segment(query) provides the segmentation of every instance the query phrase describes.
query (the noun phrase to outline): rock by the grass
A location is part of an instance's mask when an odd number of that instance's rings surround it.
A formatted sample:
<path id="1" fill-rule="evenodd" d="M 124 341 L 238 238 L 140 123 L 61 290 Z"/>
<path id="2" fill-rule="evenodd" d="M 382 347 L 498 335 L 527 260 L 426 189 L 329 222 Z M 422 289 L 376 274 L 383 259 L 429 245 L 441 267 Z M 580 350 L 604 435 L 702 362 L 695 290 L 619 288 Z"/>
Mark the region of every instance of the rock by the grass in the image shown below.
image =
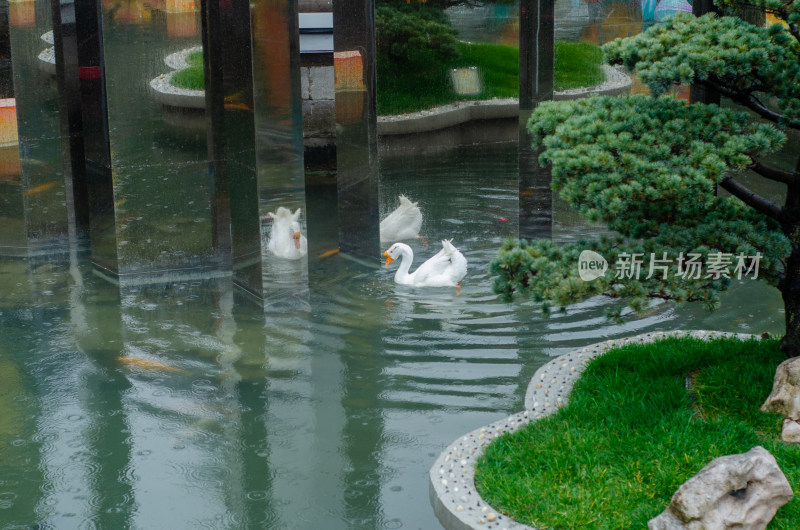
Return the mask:
<path id="1" fill-rule="evenodd" d="M 761 411 L 776 413 L 784 417 L 783 429 L 781 437 L 783 441 L 791 443 L 800 443 L 800 426 L 798 422 L 800 418 L 800 357 L 796 357 L 781 363 L 776 370 L 772 391 L 770 395 L 761 407 Z"/>
<path id="2" fill-rule="evenodd" d="M 727 529 L 756 530 L 764 529 L 774 516 L 778 509 L 792 498 L 792 489 L 773 456 L 762 447 L 757 446 L 746 453 L 723 456 L 712 461 L 681 486 L 673 496 L 667 509 L 648 523 L 648 530 L 697 530 L 706 529 L 723 530 Z"/>

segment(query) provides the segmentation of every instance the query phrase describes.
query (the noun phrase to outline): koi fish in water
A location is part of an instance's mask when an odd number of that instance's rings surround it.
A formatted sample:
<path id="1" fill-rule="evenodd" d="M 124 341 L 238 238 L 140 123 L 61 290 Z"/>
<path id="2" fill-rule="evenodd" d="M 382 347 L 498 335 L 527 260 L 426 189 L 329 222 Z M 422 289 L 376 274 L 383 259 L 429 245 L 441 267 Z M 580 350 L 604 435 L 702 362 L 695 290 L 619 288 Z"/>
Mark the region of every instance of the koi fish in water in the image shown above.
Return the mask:
<path id="1" fill-rule="evenodd" d="M 252 110 L 249 106 L 244 103 L 238 102 L 224 102 L 224 108 L 228 110 L 239 110 L 250 111 Z"/>
<path id="2" fill-rule="evenodd" d="M 224 98 L 224 108 L 229 110 L 233 109 L 238 110 L 252 111 L 252 108 L 247 104 L 241 101 L 242 96 L 243 96 L 242 92 L 230 95 Z"/>
<path id="3" fill-rule="evenodd" d="M 179 369 L 161 362 L 141 358 L 120 356 L 116 359 L 122 363 L 129 366 L 149 370 L 159 370 L 167 372 L 181 373 L 184 374 L 189 373 L 184 370 Z"/>
<path id="4" fill-rule="evenodd" d="M 336 254 L 340 252 L 338 248 L 336 249 L 330 250 L 323 252 L 318 255 L 319 258 L 323 258 L 331 256 Z"/>
<path id="5" fill-rule="evenodd" d="M 49 182 L 32 188 L 24 192 L 24 196 L 29 196 L 45 192 L 57 186 L 57 182 Z"/>

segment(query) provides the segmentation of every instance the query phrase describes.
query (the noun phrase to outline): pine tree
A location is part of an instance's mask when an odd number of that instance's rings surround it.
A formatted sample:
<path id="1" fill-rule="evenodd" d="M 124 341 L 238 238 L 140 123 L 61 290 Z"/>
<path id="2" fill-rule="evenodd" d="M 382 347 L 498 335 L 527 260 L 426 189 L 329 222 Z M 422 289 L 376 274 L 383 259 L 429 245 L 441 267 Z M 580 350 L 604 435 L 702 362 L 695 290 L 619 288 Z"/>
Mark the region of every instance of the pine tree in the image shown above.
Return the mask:
<path id="1" fill-rule="evenodd" d="M 649 88 L 651 96 L 599 97 L 567 102 L 544 102 L 534 112 L 528 125 L 542 164 L 552 166 L 552 188 L 587 219 L 604 223 L 617 235 L 558 246 L 547 240 L 505 242 L 491 266 L 495 291 L 509 298 L 516 292 L 527 293 L 544 307 L 564 306 L 597 294 L 619 298 L 636 311 L 644 309 L 650 298 L 701 302 L 713 309 L 719 305 L 719 293 L 744 272 L 745 276 L 762 278 L 780 290 L 785 306 L 786 332 L 781 345 L 788 356 L 800 356 L 800 160 L 794 152 L 793 168 L 777 168 L 769 159 L 786 143 L 786 134 L 800 129 L 800 0 L 716 0 L 723 14 L 754 5 L 784 21 L 763 29 L 733 16 L 678 14 L 636 36 L 614 41 L 603 47 L 607 61 L 632 69 Z M 724 106 L 682 102 L 666 94 L 677 84 L 691 84 L 721 93 Z M 786 186 L 784 205 L 776 204 L 741 183 L 746 171 Z M 584 250 L 594 250 L 609 262 L 609 270 L 594 281 L 581 281 L 577 264 Z M 635 262 L 641 261 L 641 274 L 633 275 Z"/>

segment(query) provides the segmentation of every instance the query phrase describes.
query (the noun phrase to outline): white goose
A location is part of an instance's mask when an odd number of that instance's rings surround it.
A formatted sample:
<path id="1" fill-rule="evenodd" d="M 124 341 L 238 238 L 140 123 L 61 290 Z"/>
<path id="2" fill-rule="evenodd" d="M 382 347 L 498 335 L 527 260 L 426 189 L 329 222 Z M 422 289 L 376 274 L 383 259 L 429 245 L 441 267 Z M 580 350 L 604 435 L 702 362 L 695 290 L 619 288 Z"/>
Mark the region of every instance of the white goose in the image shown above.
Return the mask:
<path id="1" fill-rule="evenodd" d="M 271 212 L 267 215 L 273 219 L 268 245 L 268 249 L 275 255 L 286 259 L 295 260 L 304 257 L 307 253 L 307 239 L 301 232 L 300 225 L 298 221 L 301 211 L 299 208 L 293 213 L 288 209 L 284 207 L 279 207 L 275 213 Z"/>
<path id="2" fill-rule="evenodd" d="M 419 266 L 413 273 L 408 273 L 413 259 L 413 251 L 409 246 L 403 243 L 394 243 L 384 254 L 387 266 L 394 260 L 400 259 L 400 264 L 395 276 L 395 283 L 406 285 L 430 287 L 457 286 L 460 280 L 464 278 L 467 272 L 467 259 L 451 244 L 451 240 L 442 240 L 442 250 Z"/>
<path id="3" fill-rule="evenodd" d="M 413 202 L 403 195 L 399 196 L 400 205 L 385 218 L 380 223 L 380 241 L 394 241 L 418 238 L 422 223 L 422 213 L 417 203 Z"/>

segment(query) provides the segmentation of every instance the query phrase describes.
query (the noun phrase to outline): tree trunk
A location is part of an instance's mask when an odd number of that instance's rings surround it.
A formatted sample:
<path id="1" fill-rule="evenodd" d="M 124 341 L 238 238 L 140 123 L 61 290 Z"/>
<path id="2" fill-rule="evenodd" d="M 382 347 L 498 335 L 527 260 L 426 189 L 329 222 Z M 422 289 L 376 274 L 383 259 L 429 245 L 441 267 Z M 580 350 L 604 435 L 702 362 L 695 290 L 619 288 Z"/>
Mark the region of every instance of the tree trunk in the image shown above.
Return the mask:
<path id="1" fill-rule="evenodd" d="M 786 216 L 782 223 L 784 233 L 789 239 L 792 250 L 786 265 L 785 275 L 778 285 L 784 304 L 786 332 L 781 342 L 780 349 L 789 357 L 800 356 L 800 221 L 797 217 L 796 212 L 800 211 L 800 189 L 798 185 L 792 184 L 787 187 L 786 201 L 784 209 Z M 797 166 L 800 170 L 800 160 Z"/>
<path id="2" fill-rule="evenodd" d="M 800 276 L 798 276 L 796 269 L 792 279 L 787 268 L 787 279 L 781 282 L 781 292 L 784 304 L 786 332 L 781 342 L 780 349 L 789 357 L 793 357 L 800 356 Z M 800 256 L 796 256 L 798 253 L 796 249 L 789 260 L 797 262 Z"/>

